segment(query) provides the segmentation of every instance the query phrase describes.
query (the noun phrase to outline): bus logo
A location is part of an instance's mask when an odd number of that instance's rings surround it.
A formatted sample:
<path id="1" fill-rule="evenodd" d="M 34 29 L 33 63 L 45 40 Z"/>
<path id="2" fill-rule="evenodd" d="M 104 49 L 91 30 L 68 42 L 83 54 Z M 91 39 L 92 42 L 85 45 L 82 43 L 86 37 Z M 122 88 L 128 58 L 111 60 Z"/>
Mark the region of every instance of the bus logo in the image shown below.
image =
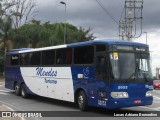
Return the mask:
<path id="1" fill-rule="evenodd" d="M 83 72 L 84 76 L 88 76 L 90 72 L 89 69 L 89 67 L 87 67 L 83 69 Z"/>
<path id="2" fill-rule="evenodd" d="M 153 89 L 153 85 L 145 85 L 145 87 L 152 90 Z"/>

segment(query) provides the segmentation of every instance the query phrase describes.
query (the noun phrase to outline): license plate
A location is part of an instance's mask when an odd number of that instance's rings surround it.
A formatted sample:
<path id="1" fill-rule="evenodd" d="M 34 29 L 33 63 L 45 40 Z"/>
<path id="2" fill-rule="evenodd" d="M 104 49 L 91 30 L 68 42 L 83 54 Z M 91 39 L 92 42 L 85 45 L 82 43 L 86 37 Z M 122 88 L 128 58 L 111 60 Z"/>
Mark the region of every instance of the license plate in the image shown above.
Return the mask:
<path id="1" fill-rule="evenodd" d="M 136 104 L 139 104 L 143 101 L 139 100 L 134 100 L 135 105 Z"/>

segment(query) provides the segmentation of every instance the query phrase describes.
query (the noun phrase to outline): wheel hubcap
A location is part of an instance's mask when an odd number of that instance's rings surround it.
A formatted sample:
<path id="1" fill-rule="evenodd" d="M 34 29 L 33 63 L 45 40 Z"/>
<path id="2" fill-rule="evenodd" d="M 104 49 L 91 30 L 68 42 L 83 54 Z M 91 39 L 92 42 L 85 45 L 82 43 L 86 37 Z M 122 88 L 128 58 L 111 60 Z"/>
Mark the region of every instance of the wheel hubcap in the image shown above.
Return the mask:
<path id="1" fill-rule="evenodd" d="M 15 88 L 16 93 L 19 89 L 19 86 L 17 84 L 15 87 Z"/>
<path id="2" fill-rule="evenodd" d="M 83 96 L 79 96 L 78 101 L 79 106 L 83 106 L 84 101 Z"/>
<path id="3" fill-rule="evenodd" d="M 25 94 L 23 88 L 22 91 L 21 95 L 22 94 L 23 97 Z"/>

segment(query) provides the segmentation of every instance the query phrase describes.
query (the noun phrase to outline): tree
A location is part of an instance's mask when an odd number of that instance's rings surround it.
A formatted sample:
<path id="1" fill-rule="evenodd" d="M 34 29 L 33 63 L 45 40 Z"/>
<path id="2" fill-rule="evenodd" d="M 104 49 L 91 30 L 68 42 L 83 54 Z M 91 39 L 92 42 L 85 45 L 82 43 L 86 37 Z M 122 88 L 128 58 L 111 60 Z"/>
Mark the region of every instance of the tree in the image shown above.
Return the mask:
<path id="1" fill-rule="evenodd" d="M 1 55 L 0 57 L 0 76 L 4 75 L 3 74 L 4 68 L 4 63 L 3 65 L 4 61 L 4 59 Z"/>
<path id="2" fill-rule="evenodd" d="M 12 27 L 12 19 L 10 17 L 6 17 L 5 19 L 0 18 L 0 40 L 1 38 L 0 45 L 0 72 L 2 73 L 4 66 L 4 60 L 5 56 L 4 58 L 7 49 L 12 49 L 12 42 L 9 38 L 9 32 L 11 31 Z"/>
<path id="3" fill-rule="evenodd" d="M 36 0 L 4 0 L 0 0 L 0 51 L 0 71 L 1 71 L 3 67 L 1 67 L 1 65 L 4 65 L 4 56 L 5 54 L 7 49 L 12 49 L 13 47 L 13 42 L 11 38 L 10 40 L 10 35 L 14 35 L 16 31 L 16 27 L 17 29 L 21 24 L 22 21 L 24 21 L 24 23 L 27 23 L 29 19 L 30 18 L 34 15 L 35 11 L 34 12 L 36 5 Z M 12 23 L 14 23 L 15 30 L 11 32 L 13 25 Z M 22 37 L 22 35 L 19 35 L 19 37 Z M 18 36 L 17 33 L 16 36 Z"/>
<path id="4" fill-rule="evenodd" d="M 0 0 L 0 18 L 3 18 L 3 16 L 10 16 L 11 14 L 12 8 L 15 4 L 15 0 Z"/>
<path id="5" fill-rule="evenodd" d="M 4 49 L 7 49 L 7 46 L 9 46 L 8 50 L 9 49 L 12 49 L 12 43 L 9 37 L 9 32 L 11 31 L 12 27 L 12 19 L 10 17 L 6 17 L 5 19 L 0 18 L 0 28 L 1 32 L 0 36 L 2 40 L 3 44 L 4 42 L 4 47 L 3 45 Z"/>
<path id="6" fill-rule="evenodd" d="M 13 19 L 14 27 L 16 28 L 20 27 L 20 26 L 22 23 L 25 24 L 28 22 L 29 22 L 29 20 L 33 19 L 34 16 L 35 18 L 36 13 L 36 9 L 35 11 L 36 5 L 36 0 L 15 0 L 17 1 L 13 0 L 0 0 L 0 17 L 3 18 L 7 16 L 9 16 Z"/>
<path id="7" fill-rule="evenodd" d="M 21 23 L 23 20 L 25 25 L 28 21 L 30 17 L 32 20 L 35 16 L 36 10 L 35 11 L 36 5 L 36 0 L 17 0 L 15 5 L 14 8 L 16 10 L 13 10 L 13 13 L 15 13 L 14 15 L 15 17 L 14 22 L 15 28 L 18 28 L 21 24 Z"/>
<path id="8" fill-rule="evenodd" d="M 48 22 L 43 24 L 42 25 L 40 21 L 34 20 L 30 24 L 26 24 L 16 29 L 11 32 L 10 33 L 11 38 L 13 39 L 13 43 L 15 43 L 17 44 L 14 44 L 14 48 L 20 48 L 25 47 L 32 46 L 33 48 L 40 47 L 50 46 L 63 44 L 64 36 L 64 28 L 65 24 L 63 23 L 57 23 L 51 24 Z M 95 38 L 92 33 L 91 35 L 90 33 L 91 29 L 87 29 L 87 30 L 83 28 L 82 27 L 78 28 L 70 24 L 67 24 L 67 36 L 66 43 L 81 42 L 81 41 L 92 40 Z"/>
<path id="9" fill-rule="evenodd" d="M 75 28 L 77 27 L 73 28 L 73 26 L 68 26 L 70 28 L 71 27 L 71 29 L 69 29 L 67 30 L 68 38 L 68 42 L 66 43 L 80 42 L 91 40 L 93 40 L 97 37 L 93 36 L 94 35 L 90 33 L 91 31 L 90 27 L 89 29 L 81 28 L 83 27 Z"/>

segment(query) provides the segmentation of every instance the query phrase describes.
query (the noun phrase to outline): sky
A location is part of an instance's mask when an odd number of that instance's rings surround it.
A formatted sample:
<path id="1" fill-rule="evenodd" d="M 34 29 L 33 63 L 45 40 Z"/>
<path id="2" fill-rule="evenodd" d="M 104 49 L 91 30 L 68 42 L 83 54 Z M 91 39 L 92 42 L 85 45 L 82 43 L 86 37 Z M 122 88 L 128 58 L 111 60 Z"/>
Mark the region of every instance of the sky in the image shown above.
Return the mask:
<path id="1" fill-rule="evenodd" d="M 36 19 L 41 20 L 39 21 L 45 22 L 50 21 L 50 23 L 61 22 L 65 22 L 65 5 L 61 4 L 60 5 L 60 1 L 64 1 L 66 4 L 66 15 L 67 23 L 68 23 L 72 24 L 78 27 L 83 27 L 87 29 L 90 28 L 92 29 L 91 33 L 93 33 L 97 38 L 95 39 L 119 39 L 118 34 L 118 24 L 100 7 L 96 1 L 97 0 L 37 0 L 37 5 L 36 9 L 38 10 L 38 15 L 37 13 Z M 146 35 L 147 37 L 147 44 L 149 45 L 151 53 L 151 61 L 153 74 L 155 77 L 155 71 L 156 67 L 160 67 L 160 9 L 159 4 L 160 6 L 160 0 L 143 0 L 143 12 L 142 10 L 143 16 L 143 27 L 142 32 L 147 32 L 147 35 L 146 33 L 142 33 L 141 37 L 131 40 L 137 42 L 146 43 Z M 125 0 L 98 0 L 101 2 L 105 9 L 107 9 L 114 18 L 118 21 L 122 18 L 121 17 L 125 2 Z M 140 30 L 139 24 L 140 23 L 137 19 L 137 34 L 140 33 L 141 28 Z"/>

